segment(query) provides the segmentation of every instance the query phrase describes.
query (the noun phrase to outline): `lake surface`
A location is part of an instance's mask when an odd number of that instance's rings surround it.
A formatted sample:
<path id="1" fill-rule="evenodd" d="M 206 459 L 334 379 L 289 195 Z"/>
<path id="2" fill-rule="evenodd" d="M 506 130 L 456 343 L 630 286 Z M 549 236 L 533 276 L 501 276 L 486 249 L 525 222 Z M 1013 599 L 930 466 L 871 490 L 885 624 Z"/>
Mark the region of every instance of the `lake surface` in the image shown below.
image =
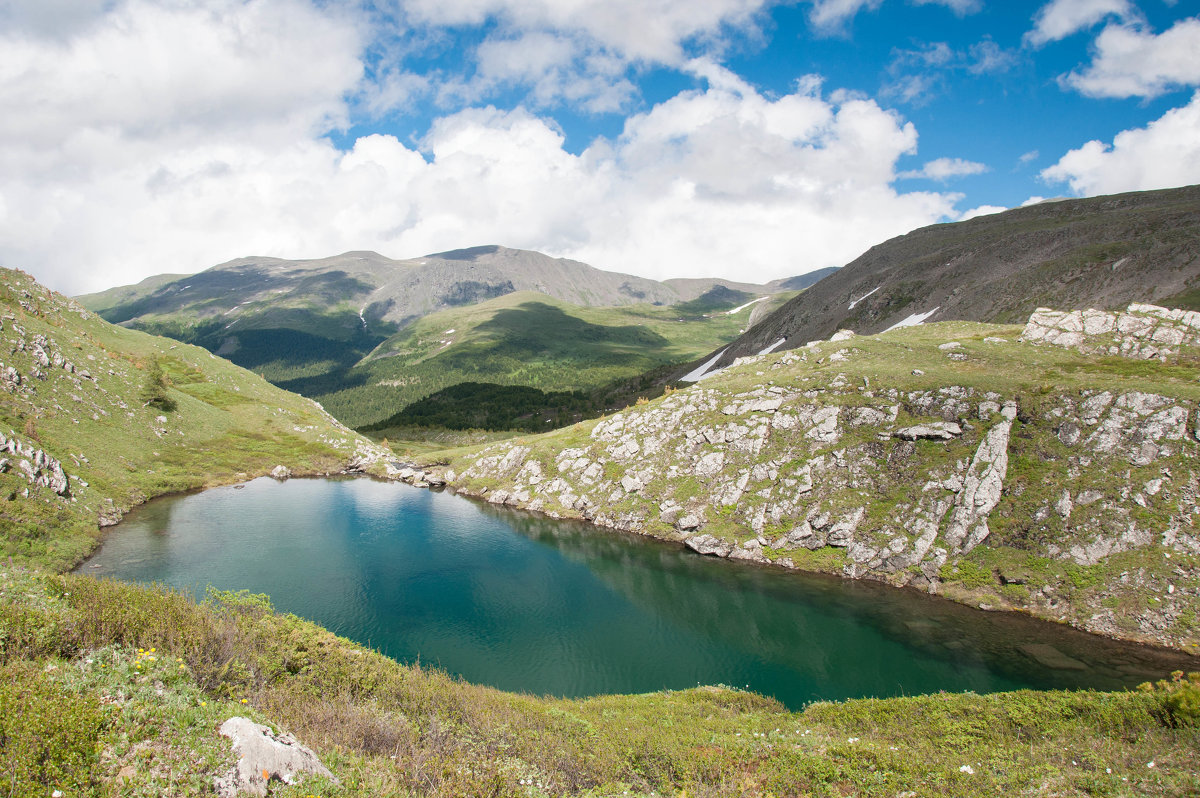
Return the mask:
<path id="1" fill-rule="evenodd" d="M 812 700 L 954 691 L 988 692 L 1024 688 L 1090 687 L 1115 690 L 1197 664 L 1191 657 L 1115 642 L 1013 614 L 982 612 L 906 590 L 703 557 L 675 545 L 494 507 L 453 495 L 363 479 L 327 480 L 294 479 L 281 483 L 265 478 L 242 485 L 153 501 L 129 515 L 79 571 L 133 581 L 160 582 L 202 596 L 207 585 L 269 594 L 278 610 L 294 613 L 404 662 L 419 661 L 501 689 L 564 696 L 641 692 L 722 683 L 774 696 L 795 709 Z"/>

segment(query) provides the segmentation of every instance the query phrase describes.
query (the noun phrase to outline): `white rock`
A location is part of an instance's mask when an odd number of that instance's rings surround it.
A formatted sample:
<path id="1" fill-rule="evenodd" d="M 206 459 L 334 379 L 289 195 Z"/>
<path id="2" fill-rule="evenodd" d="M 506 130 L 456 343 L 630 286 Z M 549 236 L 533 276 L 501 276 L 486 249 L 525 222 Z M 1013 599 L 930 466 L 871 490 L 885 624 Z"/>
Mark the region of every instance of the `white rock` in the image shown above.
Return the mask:
<path id="1" fill-rule="evenodd" d="M 290 735 L 276 735 L 269 727 L 257 724 L 245 717 L 233 717 L 224 722 L 219 729 L 220 734 L 231 739 L 233 751 L 239 756 L 238 762 L 226 775 L 213 780 L 216 791 L 223 798 L 233 798 L 240 792 L 263 797 L 268 793 L 267 779 L 275 779 L 294 785 L 302 774 L 314 774 L 333 779 L 333 774 L 321 763 L 313 751 L 300 744 Z"/>

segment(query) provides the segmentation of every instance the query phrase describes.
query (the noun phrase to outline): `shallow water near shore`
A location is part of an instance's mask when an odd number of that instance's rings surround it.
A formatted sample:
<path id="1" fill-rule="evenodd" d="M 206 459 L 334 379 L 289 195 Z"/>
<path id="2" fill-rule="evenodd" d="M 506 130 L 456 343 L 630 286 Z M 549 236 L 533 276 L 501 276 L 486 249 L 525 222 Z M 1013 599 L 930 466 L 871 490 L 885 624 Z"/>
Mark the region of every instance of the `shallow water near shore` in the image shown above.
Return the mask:
<path id="1" fill-rule="evenodd" d="M 435 665 L 470 681 L 507 690 L 564 696 L 646 692 L 721 683 L 773 696 L 795 709 L 813 700 L 955 691 L 989 692 L 1025 688 L 1123 689 L 1199 663 L 1186 655 L 1113 641 L 1011 613 L 987 613 L 907 590 L 702 557 L 679 546 L 493 507 L 453 495 L 365 479 L 295 479 L 280 483 L 264 478 L 242 485 L 152 501 L 126 517 L 79 572 L 131 581 L 158 582 L 202 596 L 207 586 L 269 594 L 277 610 L 299 615 L 401 661 Z"/>

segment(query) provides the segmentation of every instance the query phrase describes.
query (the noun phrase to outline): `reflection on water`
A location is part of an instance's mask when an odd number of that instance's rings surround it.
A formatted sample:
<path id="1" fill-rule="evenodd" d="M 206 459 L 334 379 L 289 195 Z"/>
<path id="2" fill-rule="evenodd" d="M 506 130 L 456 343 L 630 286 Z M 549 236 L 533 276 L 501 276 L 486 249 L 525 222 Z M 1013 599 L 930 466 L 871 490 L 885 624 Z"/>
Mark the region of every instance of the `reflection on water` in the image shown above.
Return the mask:
<path id="1" fill-rule="evenodd" d="M 241 486 L 152 502 L 129 516 L 80 571 L 131 580 L 158 581 L 200 594 L 207 585 L 269 593 L 278 609 L 296 613 L 403 661 L 434 663 L 469 680 L 506 689 L 561 695 L 636 692 L 718 683 L 747 687 L 795 706 L 817 699 L 971 690 L 981 692 L 1031 687 L 1124 688 L 1196 663 L 1184 655 L 1123 644 L 1013 614 L 987 613 L 903 590 L 702 557 L 678 546 L 474 503 L 455 496 L 365 480 L 291 480 L 282 484 L 264 478 Z"/>

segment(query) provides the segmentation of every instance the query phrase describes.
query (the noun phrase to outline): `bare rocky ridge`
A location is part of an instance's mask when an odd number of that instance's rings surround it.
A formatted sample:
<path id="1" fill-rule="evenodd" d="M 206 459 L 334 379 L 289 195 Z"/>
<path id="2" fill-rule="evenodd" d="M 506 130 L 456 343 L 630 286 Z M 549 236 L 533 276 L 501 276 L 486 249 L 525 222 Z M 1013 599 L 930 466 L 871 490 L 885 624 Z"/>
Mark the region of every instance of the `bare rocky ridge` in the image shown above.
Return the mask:
<path id="1" fill-rule="evenodd" d="M 805 369 L 862 358 L 851 340 L 743 360 L 724 376 L 601 420 L 569 445 L 551 438 L 495 444 L 436 471 L 436 478 L 492 502 L 677 541 L 703 554 L 886 581 L 991 606 L 1010 606 L 1114 636 L 1187 647 L 1197 634 L 1192 622 L 1200 603 L 1200 469 L 1200 416 L 1195 399 L 1128 389 L 1085 389 L 1048 395 L 1005 395 L 965 384 L 910 391 Z M 1074 316 L 1039 310 L 1023 331 L 1027 340 L 1143 358 L 1145 341 L 1159 329 L 1191 328 L 1192 315 L 1137 305 L 1102 325 L 1095 314 L 1076 314 L 1092 321 L 1076 337 L 1046 334 L 1051 324 L 1075 327 Z M 1086 605 L 1075 605 L 1061 573 L 1094 589 Z M 968 357 L 962 344 L 951 340 L 931 351 L 951 362 Z M 982 347 L 1027 346 L 988 335 Z M 409 470 L 408 481 L 428 482 L 434 473 Z"/>
<path id="2" fill-rule="evenodd" d="M 1062 309 L 1121 308 L 1134 301 L 1173 306 L 1197 301 L 1193 293 L 1200 287 L 1200 185 L 1184 188 L 1049 202 L 955 223 L 929 226 L 876 246 L 772 313 L 728 347 L 714 367 L 724 367 L 738 357 L 753 356 L 783 338 L 779 351 L 826 339 L 841 327 L 870 335 L 899 324 L 959 320 L 1021 324 L 1039 305 Z"/>

